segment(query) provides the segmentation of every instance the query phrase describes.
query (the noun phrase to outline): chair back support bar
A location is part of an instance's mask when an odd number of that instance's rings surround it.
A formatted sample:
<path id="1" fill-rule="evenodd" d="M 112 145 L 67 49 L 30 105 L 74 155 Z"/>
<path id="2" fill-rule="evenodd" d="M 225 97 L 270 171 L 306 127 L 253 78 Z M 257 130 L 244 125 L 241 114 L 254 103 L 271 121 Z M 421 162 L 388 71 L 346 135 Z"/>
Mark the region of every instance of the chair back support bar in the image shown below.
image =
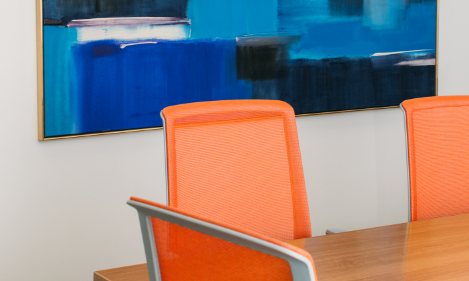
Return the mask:
<path id="1" fill-rule="evenodd" d="M 208 220 L 197 218 L 179 210 L 156 203 L 132 197 L 127 203 L 138 211 L 150 277 L 150 281 L 169 280 L 183 280 L 179 278 L 171 279 L 172 274 L 183 274 L 179 272 L 168 272 L 167 278 L 162 278 L 167 268 L 187 268 L 190 272 L 191 265 L 171 265 L 161 268 L 159 257 L 162 253 L 157 251 L 168 251 L 168 247 L 173 246 L 177 248 L 180 241 L 170 240 L 173 245 L 169 245 L 167 241 L 157 241 L 159 236 L 154 232 L 172 232 L 162 224 L 159 224 L 160 229 L 155 228 L 155 219 L 191 230 L 185 232 L 190 238 L 202 234 L 224 242 L 228 246 L 236 244 L 234 248 L 228 247 L 227 254 L 223 251 L 216 253 L 215 260 L 221 259 L 232 260 L 236 264 L 244 264 L 246 277 L 237 276 L 232 279 L 228 274 L 222 279 L 226 280 L 253 280 L 249 273 L 257 274 L 258 269 L 249 268 L 243 261 L 246 257 L 253 256 L 251 252 L 240 258 L 234 255 L 245 253 L 245 248 L 249 249 L 272 256 L 287 262 L 291 271 L 285 272 L 280 272 L 278 280 L 309 281 L 316 280 L 314 269 L 311 256 L 303 250 L 278 240 L 248 231 L 243 231 L 239 229 L 232 229 L 217 224 Z M 195 263 L 203 276 L 192 276 L 191 280 L 222 280 L 218 278 L 214 279 L 218 271 L 225 271 L 230 272 L 228 268 L 215 268 L 216 264 L 197 264 L 197 259 L 204 260 L 207 254 L 202 249 L 192 257 L 176 259 L 176 255 L 168 262 L 189 263 Z M 197 245 L 200 241 L 191 240 L 186 246 Z M 254 278 L 258 280 L 267 280 L 273 278 L 271 276 L 266 279 Z M 267 256 L 266 263 L 273 260 Z M 200 234 L 192 235 L 192 230 Z M 282 274 L 291 278 L 284 279 Z M 206 266 L 206 271 L 199 268 Z M 262 264 L 268 268 L 269 264 Z M 236 270 L 243 271 L 243 267 Z M 182 254 L 187 250 L 182 249 Z M 173 232 L 177 236 L 177 230 Z M 238 244 L 244 248 L 239 248 Z M 279 264 L 275 261 L 275 266 Z M 235 274 L 243 274 L 241 272 Z"/>

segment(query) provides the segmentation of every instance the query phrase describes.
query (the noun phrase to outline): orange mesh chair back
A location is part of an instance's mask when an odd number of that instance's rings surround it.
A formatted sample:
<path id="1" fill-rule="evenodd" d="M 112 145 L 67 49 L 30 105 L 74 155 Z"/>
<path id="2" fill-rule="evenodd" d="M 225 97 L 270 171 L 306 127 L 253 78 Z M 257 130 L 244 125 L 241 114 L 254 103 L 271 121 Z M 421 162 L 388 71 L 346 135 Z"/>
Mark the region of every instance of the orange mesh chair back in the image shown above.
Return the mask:
<path id="1" fill-rule="evenodd" d="M 441 96 L 415 99 L 404 101 L 401 106 L 405 112 L 406 118 L 409 176 L 411 212 L 411 221 L 428 219 L 465 213 L 469 213 L 469 96 Z"/>
<path id="2" fill-rule="evenodd" d="M 252 232 L 235 228 L 208 220 L 171 207 L 137 198 L 132 198 L 127 203 L 136 208 L 139 214 L 146 254 L 150 280 L 179 281 L 208 281 L 212 280 L 227 281 L 252 281 L 269 281 L 273 280 L 284 281 L 312 281 L 316 279 L 312 258 L 308 253 L 301 249 L 275 239 Z"/>
<path id="3" fill-rule="evenodd" d="M 167 162 L 168 204 L 173 207 L 237 227 L 251 230 L 281 240 L 291 240 L 311 236 L 310 220 L 294 112 L 290 105 L 281 101 L 259 100 L 232 100 L 226 101 L 204 102 L 171 106 L 164 109 L 161 114 L 165 124 Z"/>

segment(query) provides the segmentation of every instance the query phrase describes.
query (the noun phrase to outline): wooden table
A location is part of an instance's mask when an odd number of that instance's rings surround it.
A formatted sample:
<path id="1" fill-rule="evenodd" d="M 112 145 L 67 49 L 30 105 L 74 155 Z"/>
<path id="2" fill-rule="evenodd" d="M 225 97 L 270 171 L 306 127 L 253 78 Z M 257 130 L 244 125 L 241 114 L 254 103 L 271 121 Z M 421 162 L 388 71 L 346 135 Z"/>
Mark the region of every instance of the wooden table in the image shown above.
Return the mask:
<path id="1" fill-rule="evenodd" d="M 289 243 L 304 249 L 312 255 L 319 281 L 354 280 L 469 280 L 469 214 L 374 228 L 324 236 L 313 237 L 291 241 Z M 94 281 L 149 281 L 148 274 L 146 270 L 146 264 L 132 266 L 95 272 Z"/>

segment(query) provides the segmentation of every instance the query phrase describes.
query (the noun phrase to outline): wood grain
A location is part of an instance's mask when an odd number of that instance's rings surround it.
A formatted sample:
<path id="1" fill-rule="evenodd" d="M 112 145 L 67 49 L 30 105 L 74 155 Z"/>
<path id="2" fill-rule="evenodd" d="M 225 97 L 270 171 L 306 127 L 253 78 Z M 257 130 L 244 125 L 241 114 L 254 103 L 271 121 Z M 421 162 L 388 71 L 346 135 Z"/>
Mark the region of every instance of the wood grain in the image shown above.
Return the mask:
<path id="1" fill-rule="evenodd" d="M 315 265 L 319 281 L 324 280 L 332 281 L 341 280 L 469 280 L 469 214 L 401 224 L 303 239 L 304 249 L 312 255 Z M 301 243 L 296 240 L 291 243 L 301 247 Z"/>
<path id="2" fill-rule="evenodd" d="M 117 268 L 112 269 L 102 270 L 94 272 L 94 281 L 149 281 L 148 269 L 146 264 L 139 264 L 135 265 Z"/>
<path id="3" fill-rule="evenodd" d="M 469 214 L 461 215 L 374 228 L 296 240 L 287 242 L 309 252 L 313 258 L 319 281 L 388 280 L 430 280 L 469 280 Z M 97 271 L 94 275 L 94 281 L 149 281 L 146 263 L 120 268 Z"/>

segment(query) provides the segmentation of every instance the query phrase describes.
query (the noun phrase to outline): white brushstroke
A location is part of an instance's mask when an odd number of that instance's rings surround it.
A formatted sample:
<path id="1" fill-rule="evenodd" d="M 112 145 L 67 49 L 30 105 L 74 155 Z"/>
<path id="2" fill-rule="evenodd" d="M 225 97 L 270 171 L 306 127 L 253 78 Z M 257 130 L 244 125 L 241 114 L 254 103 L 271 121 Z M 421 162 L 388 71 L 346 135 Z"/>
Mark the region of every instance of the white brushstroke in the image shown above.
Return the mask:
<path id="1" fill-rule="evenodd" d="M 399 54 L 404 53 L 422 52 L 428 51 L 432 51 L 434 49 L 422 49 L 424 50 L 420 50 L 404 51 L 397 52 L 381 53 L 376 53 L 371 56 L 372 57 L 383 56 Z"/>
<path id="2" fill-rule="evenodd" d="M 149 42 L 142 42 L 136 43 L 122 44 L 121 43 L 120 48 L 123 49 L 130 46 L 140 45 L 147 44 L 157 44 L 157 42 L 153 42 L 151 41 Z"/>
<path id="3" fill-rule="evenodd" d="M 160 25 L 164 25 L 183 24 L 190 25 L 191 23 L 190 19 L 186 18 L 170 17 L 126 17 L 122 18 L 102 18 L 84 19 L 74 20 L 70 21 L 67 25 L 69 27 L 77 27 L 92 26 L 107 25 L 105 26 L 114 25 L 138 25 L 143 24 Z"/>
<path id="4" fill-rule="evenodd" d="M 79 42 L 83 42 L 105 40 L 134 41 L 143 40 L 159 39 L 170 40 L 178 40 L 190 38 L 190 26 L 184 24 L 170 25 L 161 25 L 141 24 L 143 25 L 131 26 L 120 25 L 106 26 L 92 26 L 76 27 L 77 31 L 77 38 Z"/>
<path id="5" fill-rule="evenodd" d="M 427 59 L 415 60 L 399 62 L 400 63 L 394 64 L 397 66 L 426 66 L 435 65 L 436 63 L 435 57 L 430 59 Z"/>

